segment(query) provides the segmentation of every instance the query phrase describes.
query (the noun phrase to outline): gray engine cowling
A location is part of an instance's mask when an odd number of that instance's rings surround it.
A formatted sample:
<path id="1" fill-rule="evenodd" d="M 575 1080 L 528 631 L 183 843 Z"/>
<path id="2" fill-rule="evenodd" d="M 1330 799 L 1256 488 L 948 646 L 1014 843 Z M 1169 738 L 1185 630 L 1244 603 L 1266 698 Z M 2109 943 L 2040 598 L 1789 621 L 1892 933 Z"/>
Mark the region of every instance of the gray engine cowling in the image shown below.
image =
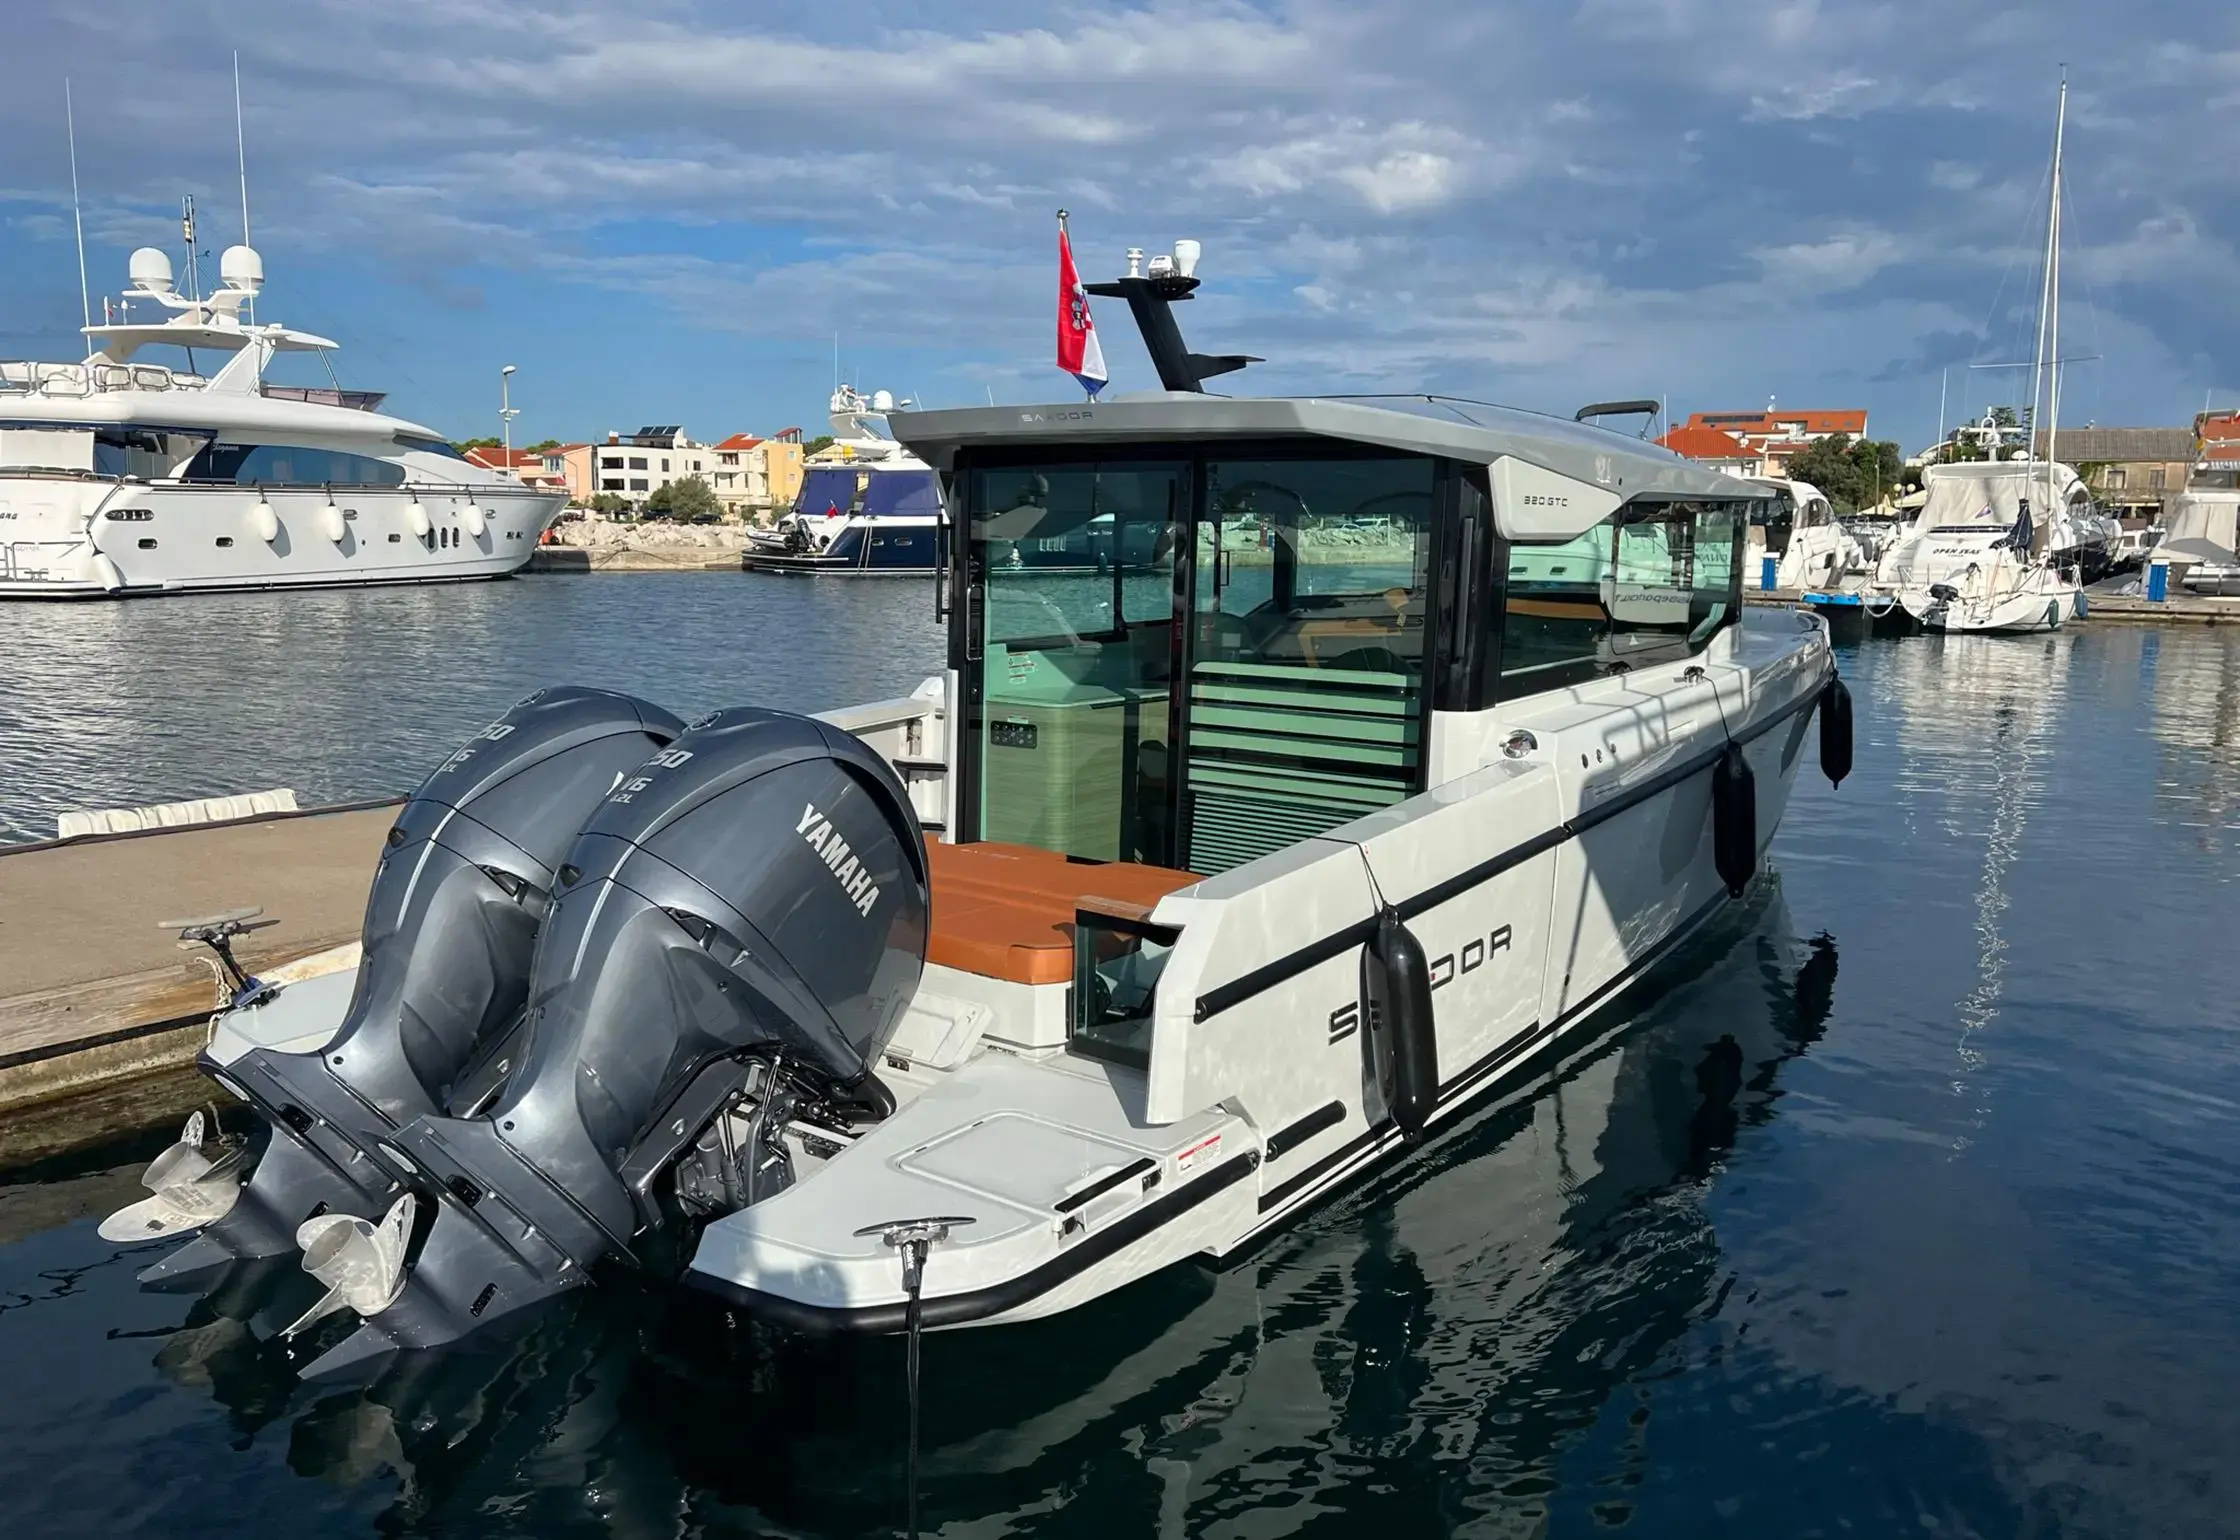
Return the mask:
<path id="1" fill-rule="evenodd" d="M 277 1254 L 293 1247 L 297 1225 L 317 1211 L 376 1215 L 395 1184 L 368 1152 L 399 1123 L 440 1109 L 479 1059 L 495 1067 L 525 1006 L 536 933 L 548 910 L 562 856 L 584 822 L 627 772 L 684 730 L 681 721 L 659 708 L 620 693 L 569 685 L 533 693 L 450 756 L 415 790 L 389 831 L 370 891 L 355 989 L 337 1033 L 317 1051 L 297 1054 L 259 1047 L 223 1066 L 205 1058 L 204 1067 L 254 1105 L 274 1127 L 272 1142 L 234 1208 L 193 1243 L 147 1270 L 145 1281 L 187 1283 L 234 1258 Z"/>
<path id="2" fill-rule="evenodd" d="M 575 1285 L 602 1256 L 638 1263 L 641 1240 L 674 1222 L 657 1184 L 752 1083 L 763 1104 L 841 1106 L 874 1118 L 892 1105 L 871 1067 L 914 996 L 922 974 L 930 893 L 922 832 L 891 767 L 853 735 L 809 718 L 761 708 L 735 708 L 706 718 L 620 783 L 567 853 L 552 911 L 539 935 L 526 1017 L 529 1049 L 484 1117 L 423 1116 L 397 1131 L 383 1157 L 436 1213 L 397 1299 L 311 1372 L 325 1373 L 398 1346 L 432 1346 Z"/>

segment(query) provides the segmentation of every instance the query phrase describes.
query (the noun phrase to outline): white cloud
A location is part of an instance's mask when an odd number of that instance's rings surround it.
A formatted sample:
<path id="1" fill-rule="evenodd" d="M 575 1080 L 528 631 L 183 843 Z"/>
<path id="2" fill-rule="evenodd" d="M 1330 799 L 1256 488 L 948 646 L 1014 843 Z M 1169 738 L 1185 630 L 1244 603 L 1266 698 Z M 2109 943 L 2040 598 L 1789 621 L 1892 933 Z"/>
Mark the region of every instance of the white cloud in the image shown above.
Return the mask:
<path id="1" fill-rule="evenodd" d="M 98 12 L 35 0 L 10 30 L 20 87 L 0 99 L 0 180 L 16 240 L 60 239 L 68 192 L 54 110 L 38 84 L 99 56 L 102 110 L 80 115 L 89 235 L 118 245 L 173 238 L 177 194 L 195 190 L 221 225 L 233 200 L 227 49 L 241 46 L 260 234 L 276 265 L 363 258 L 424 293 L 468 295 L 498 266 L 559 309 L 581 290 L 648 300 L 715 328 L 782 339 L 877 328 L 977 379 L 1040 366 L 1052 211 L 1070 206 L 1085 268 L 1115 267 L 1120 249 L 1193 233 L 1206 241 L 1208 288 L 1190 315 L 1194 341 L 1272 355 L 1260 378 L 1310 386 L 1314 367 L 1398 387 L 1470 375 L 1475 388 L 1567 400 L 1633 372 L 1746 380 L 1794 366 L 1784 334 L 1823 339 L 1818 368 L 1870 372 L 1914 350 L 1898 328 L 1972 325 L 2025 234 L 2050 119 L 2053 58 L 2080 59 L 2071 189 L 2090 247 L 2076 265 L 2142 336 L 2179 351 L 2240 338 L 2240 217 L 2217 158 L 2170 149 L 2221 142 L 2213 101 L 2240 91 L 2240 56 L 2201 45 L 2199 18 L 2169 0 L 2109 12 L 2084 0 L 2051 0 L 2031 25 L 1921 0 L 1583 0 L 1572 9 L 1513 0 L 1460 9 L 1443 0 L 1163 0 L 1136 6 L 1069 0 L 860 0 L 850 7 L 573 0 L 231 0 L 222 13 L 155 0 L 109 0 Z M 2130 367 L 2142 382 L 2169 361 L 2150 349 Z M 1124 373 L 1133 344 L 1107 339 Z"/>

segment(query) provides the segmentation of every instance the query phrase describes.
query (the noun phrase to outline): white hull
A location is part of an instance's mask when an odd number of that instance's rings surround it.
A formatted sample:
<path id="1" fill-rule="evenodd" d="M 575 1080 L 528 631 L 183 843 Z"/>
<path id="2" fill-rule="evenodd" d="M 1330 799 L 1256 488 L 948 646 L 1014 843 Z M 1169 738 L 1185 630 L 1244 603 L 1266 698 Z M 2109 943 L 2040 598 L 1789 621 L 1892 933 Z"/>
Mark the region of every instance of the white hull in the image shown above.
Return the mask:
<path id="1" fill-rule="evenodd" d="M 1945 633 L 2025 634 L 2056 630 L 2082 613 L 2081 589 L 2052 574 L 2038 572 L 2022 587 L 1988 595 L 1962 595 L 1945 603 L 1923 588 L 1900 590 L 1899 602 L 1926 630 Z"/>
<path id="2" fill-rule="evenodd" d="M 1824 627 L 1784 612 L 1751 614 L 1703 663 L 1703 677 L 1613 679 L 1457 722 L 1436 758 L 1479 761 L 1520 727 L 1540 740 L 1526 759 L 1504 758 L 1339 831 L 1175 893 L 1197 940 L 1175 955 L 1161 984 L 1160 1016 L 1202 1040 L 1179 1054 L 1186 1082 L 1240 1075 L 1259 1089 L 1239 1100 L 1212 1084 L 1154 1085 L 1144 1073 L 1084 1059 L 1040 1038 L 1069 987 L 1015 985 L 930 965 L 911 1015 L 883 1052 L 881 1074 L 902 1105 L 839 1153 L 801 1149 L 795 1186 L 706 1227 L 686 1279 L 778 1319 L 817 1329 L 892 1330 L 904 1306 L 893 1252 L 852 1232 L 887 1212 L 978 1212 L 981 1222 L 936 1249 L 925 1270 L 928 1326 L 1002 1325 L 1062 1312 L 1193 1256 L 1220 1261 L 1413 1151 L 1362 1079 L 1360 944 L 1324 946 L 1319 926 L 1359 927 L 1347 900 L 1366 901 L 1365 862 L 1430 957 L 1440 1082 L 1428 1128 L 1441 1128 L 1594 1032 L 1606 1007 L 1732 902 L 1713 858 L 1712 770 L 1731 728 L 1753 771 L 1760 856 L 1784 814 L 1828 667 Z M 289 1009 L 234 1012 L 221 1021 L 209 1058 L 221 1072 L 257 1045 L 308 1052 L 338 1025 L 352 987 L 343 976 L 282 992 Z M 947 737 L 940 692 L 830 716 L 886 753 Z M 1606 763 L 1585 773 L 1571 767 L 1600 750 Z"/>
<path id="3" fill-rule="evenodd" d="M 1433 756 L 1473 760 L 1519 726 L 1540 738 L 1533 755 L 1473 772 L 1303 847 L 1236 869 L 1173 895 L 1186 938 L 1159 984 L 1160 1049 L 1178 1035 L 1179 1084 L 1041 1049 L 1023 1028 L 1038 1012 L 950 970 L 929 969 L 922 1001 L 943 1025 L 903 1029 L 886 1062 L 903 1109 L 787 1192 L 709 1225 L 686 1277 L 755 1311 L 809 1329 L 895 1329 L 903 1302 L 893 1253 L 851 1234 L 869 1212 L 979 1212 L 981 1223 L 951 1235 L 926 1264 L 927 1325 L 1003 1324 L 1061 1312 L 1188 1257 L 1225 1258 L 1413 1149 L 1362 1083 L 1362 1046 L 1351 1015 L 1360 991 L 1360 946 L 1310 946 L 1314 932 L 1360 923 L 1364 859 L 1431 959 L 1441 1092 L 1428 1124 L 1437 1128 L 1590 1032 L 1598 1012 L 1731 901 L 1713 862 L 1711 786 L 1722 708 L 1754 772 L 1761 853 L 1784 812 L 1827 664 L 1823 628 L 1801 648 L 1789 613 L 1750 617 L 1704 681 L 1612 681 L 1472 722 Z M 1042 1159 L 988 1131 L 1026 1107 L 1038 1125 L 1100 1152 Z M 954 1068 L 919 1071 L 923 1044 L 978 1007 L 989 1048 L 946 1042 Z M 1571 768 L 1600 749 L 1610 759 L 1588 775 Z"/>
<path id="4" fill-rule="evenodd" d="M 20 475 L 0 478 L 0 599 L 102 598 L 178 592 L 330 587 L 476 580 L 504 576 L 524 567 L 566 499 L 561 494 L 518 487 L 450 485 L 328 489 L 134 482 Z M 272 539 L 263 538 L 269 508 Z"/>

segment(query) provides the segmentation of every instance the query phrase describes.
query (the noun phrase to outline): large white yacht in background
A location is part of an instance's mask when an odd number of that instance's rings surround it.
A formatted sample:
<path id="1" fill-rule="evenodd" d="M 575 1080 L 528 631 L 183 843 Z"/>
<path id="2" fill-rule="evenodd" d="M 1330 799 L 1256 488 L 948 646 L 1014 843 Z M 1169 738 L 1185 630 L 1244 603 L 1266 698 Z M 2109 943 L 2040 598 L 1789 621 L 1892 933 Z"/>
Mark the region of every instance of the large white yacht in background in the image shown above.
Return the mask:
<path id="1" fill-rule="evenodd" d="M 329 339 L 252 319 L 264 269 L 254 249 L 237 245 L 222 254 L 220 287 L 207 297 L 177 292 L 169 258 L 153 247 L 132 254 L 124 320 L 85 327 L 92 349 L 82 363 L 0 363 L 0 598 L 100 597 L 196 590 L 307 587 L 488 578 L 510 574 L 526 563 L 565 499 L 469 463 L 432 429 L 378 412 L 379 393 L 269 385 L 264 373 L 277 352 L 334 350 Z M 183 369 L 143 357 L 156 348 L 181 350 Z M 159 320 L 135 320 L 132 307 L 152 305 L 170 313 Z M 214 355 L 219 366 L 206 375 L 197 366 Z"/>

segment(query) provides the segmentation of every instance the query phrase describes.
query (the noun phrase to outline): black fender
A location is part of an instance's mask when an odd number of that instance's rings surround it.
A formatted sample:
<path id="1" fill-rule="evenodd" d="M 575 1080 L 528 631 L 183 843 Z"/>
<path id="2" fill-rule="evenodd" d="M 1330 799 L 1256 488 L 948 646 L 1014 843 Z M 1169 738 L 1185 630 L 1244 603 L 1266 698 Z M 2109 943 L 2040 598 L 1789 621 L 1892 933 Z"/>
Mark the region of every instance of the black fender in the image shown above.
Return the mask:
<path id="1" fill-rule="evenodd" d="M 1712 796 L 1714 863 L 1731 897 L 1741 897 L 1755 873 L 1758 855 L 1754 774 L 1740 745 L 1730 741 L 1713 769 Z"/>
<path id="2" fill-rule="evenodd" d="M 1850 692 L 1839 676 L 1831 676 L 1819 699 L 1820 724 L 1819 756 L 1822 770 L 1834 786 L 1839 787 L 1853 769 L 1853 710 Z"/>
<path id="3" fill-rule="evenodd" d="M 1412 1142 L 1420 1137 L 1438 1101 L 1439 1077 L 1430 967 L 1424 948 L 1403 923 L 1396 909 L 1386 906 L 1363 957 L 1364 1047 L 1375 1084 L 1391 1121 Z"/>

